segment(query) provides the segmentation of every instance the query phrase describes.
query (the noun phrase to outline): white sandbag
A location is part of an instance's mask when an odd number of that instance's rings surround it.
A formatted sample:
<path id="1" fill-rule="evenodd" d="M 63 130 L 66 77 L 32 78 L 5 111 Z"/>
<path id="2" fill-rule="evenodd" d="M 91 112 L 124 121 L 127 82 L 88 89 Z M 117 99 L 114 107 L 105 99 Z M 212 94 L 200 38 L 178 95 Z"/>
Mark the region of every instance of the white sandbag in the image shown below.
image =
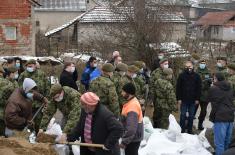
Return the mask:
<path id="1" fill-rule="evenodd" d="M 169 116 L 169 127 L 165 134 L 168 139 L 174 142 L 176 142 L 177 138 L 178 140 L 181 139 L 181 128 L 177 122 L 175 118 L 171 113 Z"/>
<path id="2" fill-rule="evenodd" d="M 80 155 L 80 146 L 78 145 L 72 145 L 72 150 L 74 155 Z M 81 142 L 79 141 L 74 141 L 77 142 Z"/>
<path id="3" fill-rule="evenodd" d="M 149 138 L 154 131 L 154 129 L 150 120 L 149 117 L 145 117 L 143 118 L 144 130 L 144 140 L 147 141 L 148 141 Z"/>

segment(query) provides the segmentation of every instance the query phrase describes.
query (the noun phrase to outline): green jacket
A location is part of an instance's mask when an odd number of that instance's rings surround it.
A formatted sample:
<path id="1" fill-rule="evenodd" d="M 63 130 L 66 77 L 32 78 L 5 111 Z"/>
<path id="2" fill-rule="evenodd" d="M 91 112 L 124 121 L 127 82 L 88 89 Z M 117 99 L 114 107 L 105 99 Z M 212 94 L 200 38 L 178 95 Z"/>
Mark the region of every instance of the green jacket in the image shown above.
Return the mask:
<path id="1" fill-rule="evenodd" d="M 208 101 L 207 100 L 208 92 L 210 88 L 212 81 L 212 77 L 211 73 L 208 68 L 202 69 L 201 70 L 198 66 L 197 72 L 200 76 L 202 81 L 202 85 L 201 94 L 200 100 L 204 102 Z"/>
<path id="2" fill-rule="evenodd" d="M 22 87 L 24 79 L 26 78 L 30 78 L 34 80 L 36 82 L 39 93 L 40 93 L 44 96 L 47 97 L 49 96 L 50 86 L 49 80 L 47 79 L 46 74 L 42 71 L 38 69 L 37 70 L 31 73 L 27 71 L 27 70 L 22 73 L 19 78 L 19 86 Z M 33 102 L 33 108 L 36 108 L 40 107 L 40 104 L 36 103 L 38 102 Z"/>
<path id="3" fill-rule="evenodd" d="M 75 127 L 80 117 L 81 108 L 80 103 L 80 98 L 81 96 L 79 92 L 69 87 L 65 86 L 63 88 L 64 92 L 64 96 L 62 101 L 58 103 L 52 100 L 48 105 L 48 107 L 44 110 L 43 115 L 43 117 L 40 126 L 41 129 L 46 129 L 47 126 L 49 122 L 58 109 L 60 110 L 65 118 L 66 122 L 64 128 L 63 127 L 63 132 L 68 133 Z"/>
<path id="4" fill-rule="evenodd" d="M 153 71 L 150 78 L 149 89 L 149 95 L 153 100 L 154 98 L 154 92 L 155 94 L 154 86 L 155 88 L 154 84 L 156 80 L 162 78 L 163 76 L 163 70 L 161 68 L 157 68 L 157 69 Z"/>
<path id="5" fill-rule="evenodd" d="M 13 83 L 6 79 L 2 77 L 0 77 L 0 119 L 3 120 L 4 111 L 6 104 L 7 101 L 10 96 L 14 90 L 15 89 Z"/>
<path id="6" fill-rule="evenodd" d="M 225 79 L 228 80 L 229 76 L 230 76 L 228 72 L 226 67 L 216 67 L 216 72 L 220 72 L 224 74 Z"/>
<path id="7" fill-rule="evenodd" d="M 175 111 L 176 109 L 176 101 L 177 103 L 175 91 L 173 86 L 171 82 L 171 81 L 161 78 L 160 78 L 156 80 L 154 84 L 154 99 L 155 97 L 154 106 L 157 108 L 159 108 L 170 111 Z"/>
<path id="8" fill-rule="evenodd" d="M 118 97 L 114 83 L 111 81 L 110 77 L 102 75 L 91 82 L 90 85 L 89 91 L 93 92 L 98 95 L 100 99 L 100 103 L 106 105 L 108 109 L 112 112 L 113 112 L 116 117 L 119 117 L 120 113 L 119 102 Z"/>
<path id="9" fill-rule="evenodd" d="M 230 76 L 228 79 L 229 84 L 230 83 L 233 90 L 234 97 L 235 95 L 235 75 Z"/>
<path id="10" fill-rule="evenodd" d="M 123 83 L 122 85 L 122 80 L 124 76 L 123 77 L 120 73 L 116 72 L 115 72 L 113 76 L 112 75 L 111 79 L 113 82 L 115 86 L 118 97 L 120 109 L 121 109 L 122 105 L 122 97 L 121 92 L 122 94 L 122 89 Z"/>

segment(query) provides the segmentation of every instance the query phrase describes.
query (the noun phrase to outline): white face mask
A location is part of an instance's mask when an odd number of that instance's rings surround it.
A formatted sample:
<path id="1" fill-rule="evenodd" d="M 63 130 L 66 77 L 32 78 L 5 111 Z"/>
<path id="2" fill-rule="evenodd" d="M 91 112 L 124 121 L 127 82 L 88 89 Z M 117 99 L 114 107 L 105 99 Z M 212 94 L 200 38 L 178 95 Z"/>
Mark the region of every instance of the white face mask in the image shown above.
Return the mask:
<path id="1" fill-rule="evenodd" d="M 97 67 L 98 66 L 96 62 L 94 65 L 94 67 Z"/>
<path id="2" fill-rule="evenodd" d="M 119 72 L 121 76 L 123 76 L 127 73 L 125 72 L 123 72 L 121 71 Z"/>
<path id="3" fill-rule="evenodd" d="M 133 79 L 137 77 L 137 74 L 133 74 L 132 77 Z"/>
<path id="4" fill-rule="evenodd" d="M 60 97 L 53 99 L 57 102 L 61 102 L 63 99 L 63 95 L 58 96 Z"/>
<path id="5" fill-rule="evenodd" d="M 159 55 L 158 58 L 159 60 L 160 58 L 160 60 L 164 58 L 164 56 L 163 55 Z"/>
<path id="6" fill-rule="evenodd" d="M 18 79 L 19 75 L 18 73 L 14 75 L 14 79 Z"/>
<path id="7" fill-rule="evenodd" d="M 169 64 L 165 64 L 163 67 L 164 69 L 169 68 Z"/>
<path id="8" fill-rule="evenodd" d="M 75 67 L 71 67 L 71 70 L 70 70 L 72 74 L 75 70 Z"/>

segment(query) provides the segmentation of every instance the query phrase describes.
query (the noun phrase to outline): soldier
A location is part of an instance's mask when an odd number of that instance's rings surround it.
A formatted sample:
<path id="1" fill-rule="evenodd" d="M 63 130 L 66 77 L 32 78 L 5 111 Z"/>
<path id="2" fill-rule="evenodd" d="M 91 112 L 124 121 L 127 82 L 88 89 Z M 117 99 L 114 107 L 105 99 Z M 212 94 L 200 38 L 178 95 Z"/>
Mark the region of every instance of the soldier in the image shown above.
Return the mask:
<path id="1" fill-rule="evenodd" d="M 229 75 L 227 71 L 227 58 L 225 57 L 217 57 L 217 61 L 216 72 L 220 72 L 224 74 L 226 81 L 228 79 Z"/>
<path id="2" fill-rule="evenodd" d="M 116 117 L 119 117 L 120 113 L 119 102 L 118 97 L 114 83 L 111 80 L 112 75 L 113 77 L 114 67 L 112 64 L 108 63 L 107 63 L 102 66 L 102 75 L 91 82 L 89 91 L 96 93 L 99 97 L 102 104 L 106 105 L 108 109 L 114 113 Z"/>
<path id="3" fill-rule="evenodd" d="M 154 84 L 154 88 L 155 92 L 154 95 L 156 99 L 154 103 L 154 110 L 153 117 L 154 127 L 156 128 L 160 128 L 167 129 L 169 125 L 168 120 L 169 116 L 172 112 L 176 110 L 176 106 L 177 100 L 176 102 L 176 97 L 173 85 L 172 86 L 171 82 L 173 75 L 173 70 L 169 68 L 164 68 L 166 69 L 163 69 L 162 77 L 156 80 Z"/>
<path id="4" fill-rule="evenodd" d="M 200 76 L 202 81 L 201 95 L 199 104 L 201 109 L 199 117 L 198 128 L 199 130 L 203 130 L 203 122 L 205 119 L 207 112 L 207 108 L 208 104 L 207 99 L 208 92 L 210 88 L 210 86 L 212 82 L 212 77 L 211 73 L 207 67 L 206 61 L 207 60 L 203 59 L 199 61 L 199 68 L 198 66 L 197 72 Z M 199 105 L 196 105 L 195 115 L 197 110 Z"/>
<path id="5" fill-rule="evenodd" d="M 32 59 L 30 60 L 28 60 L 26 64 L 26 69 L 20 76 L 18 81 L 20 86 L 21 87 L 25 78 L 30 78 L 34 80 L 37 84 L 39 93 L 46 97 L 48 96 L 50 90 L 50 86 L 49 81 L 47 78 L 45 73 L 39 69 L 36 68 L 36 61 Z M 43 114 L 42 116 L 42 112 L 40 112 L 36 118 L 35 121 L 35 127 L 37 133 L 39 128 L 39 127 Z M 37 111 L 40 106 L 40 104 L 35 101 L 33 103 L 33 114 Z"/>
<path id="6" fill-rule="evenodd" d="M 14 85 L 8 80 L 3 78 L 3 75 L 5 72 L 2 66 L 0 64 L 0 136 L 3 136 L 5 132 L 5 128 L 4 115 L 4 107 L 5 109 L 7 99 L 9 98 L 11 94 L 14 90 Z"/>
<path id="7" fill-rule="evenodd" d="M 11 83 L 12 81 L 12 83 L 14 86 L 14 88 L 19 88 L 19 85 L 17 81 L 15 81 L 19 78 L 18 69 L 15 67 L 12 67 L 8 68 L 8 73 L 6 73 L 6 79 L 8 79 Z"/>
<path id="8" fill-rule="evenodd" d="M 42 120 L 40 125 L 40 129 L 42 129 L 38 132 L 41 132 L 46 129 L 49 122 L 53 116 L 56 112 L 57 108 L 58 109 L 62 112 L 63 116 L 64 124 L 61 125 L 63 130 L 63 132 L 68 133 L 70 132 L 72 128 L 74 128 L 80 116 L 80 109 L 81 111 L 80 104 L 80 93 L 72 88 L 71 88 L 67 86 L 62 87 L 60 84 L 56 84 L 52 86 L 50 92 L 51 101 L 48 106 L 44 111 Z"/>
<path id="9" fill-rule="evenodd" d="M 228 72 L 230 76 L 228 79 L 228 81 L 231 85 L 233 90 L 234 96 L 235 94 L 235 63 L 232 63 L 227 66 L 228 68 Z"/>

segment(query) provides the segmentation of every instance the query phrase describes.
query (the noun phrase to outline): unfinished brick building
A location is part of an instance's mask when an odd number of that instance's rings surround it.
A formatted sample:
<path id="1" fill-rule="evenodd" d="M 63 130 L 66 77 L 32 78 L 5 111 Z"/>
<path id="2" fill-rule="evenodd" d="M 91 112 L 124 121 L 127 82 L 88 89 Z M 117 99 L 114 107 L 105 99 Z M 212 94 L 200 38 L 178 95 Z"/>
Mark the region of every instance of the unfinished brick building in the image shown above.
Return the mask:
<path id="1" fill-rule="evenodd" d="M 1 0 L 0 11 L 0 56 L 7 55 L 35 55 L 35 45 L 34 14 L 33 7 L 40 4 L 35 0 Z"/>

